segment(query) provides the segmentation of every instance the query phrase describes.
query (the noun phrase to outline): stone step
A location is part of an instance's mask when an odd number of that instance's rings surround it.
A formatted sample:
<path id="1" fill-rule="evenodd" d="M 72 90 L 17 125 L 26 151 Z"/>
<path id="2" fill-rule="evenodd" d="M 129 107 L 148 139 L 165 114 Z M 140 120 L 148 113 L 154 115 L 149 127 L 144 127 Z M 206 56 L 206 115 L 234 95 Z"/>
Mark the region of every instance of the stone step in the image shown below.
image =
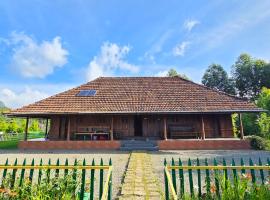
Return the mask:
<path id="1" fill-rule="evenodd" d="M 125 151 L 142 150 L 149 151 L 158 151 L 158 147 L 120 147 L 120 150 Z"/>

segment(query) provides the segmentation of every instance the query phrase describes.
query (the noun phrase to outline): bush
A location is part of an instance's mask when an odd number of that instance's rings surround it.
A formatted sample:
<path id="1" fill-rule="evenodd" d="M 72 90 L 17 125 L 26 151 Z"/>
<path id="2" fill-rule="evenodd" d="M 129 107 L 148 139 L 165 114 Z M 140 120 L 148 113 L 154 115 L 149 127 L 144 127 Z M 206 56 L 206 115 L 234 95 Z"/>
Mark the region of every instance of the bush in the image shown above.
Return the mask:
<path id="1" fill-rule="evenodd" d="M 258 150 L 267 150 L 268 146 L 266 139 L 263 138 L 259 136 L 254 135 L 250 136 L 249 136 L 246 138 L 250 140 L 250 144 L 253 149 Z"/>

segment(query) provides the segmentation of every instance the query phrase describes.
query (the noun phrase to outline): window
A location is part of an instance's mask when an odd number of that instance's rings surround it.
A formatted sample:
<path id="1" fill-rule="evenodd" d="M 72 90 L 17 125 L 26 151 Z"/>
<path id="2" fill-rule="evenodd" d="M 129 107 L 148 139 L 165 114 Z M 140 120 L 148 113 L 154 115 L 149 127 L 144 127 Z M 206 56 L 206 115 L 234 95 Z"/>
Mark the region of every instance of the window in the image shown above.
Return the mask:
<path id="1" fill-rule="evenodd" d="M 78 96 L 95 96 L 96 94 L 96 90 L 81 90 L 75 95 Z"/>

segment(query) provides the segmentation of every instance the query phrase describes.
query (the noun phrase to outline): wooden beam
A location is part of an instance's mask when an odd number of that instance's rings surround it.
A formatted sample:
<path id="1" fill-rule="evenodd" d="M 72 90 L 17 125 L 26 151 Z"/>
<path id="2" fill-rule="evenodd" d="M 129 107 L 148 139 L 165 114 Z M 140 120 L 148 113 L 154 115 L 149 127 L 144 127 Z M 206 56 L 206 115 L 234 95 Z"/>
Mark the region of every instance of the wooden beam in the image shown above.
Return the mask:
<path id="1" fill-rule="evenodd" d="M 29 117 L 27 117 L 26 120 L 25 132 L 24 137 L 24 141 L 27 141 L 28 135 L 28 127 L 29 121 Z"/>
<path id="2" fill-rule="evenodd" d="M 240 128 L 239 126 L 240 130 L 240 138 L 243 139 L 244 139 L 244 133 L 242 121 L 242 114 L 240 113 L 238 113 Z"/>
<path id="3" fill-rule="evenodd" d="M 68 118 L 68 125 L 67 132 L 67 136 L 66 140 L 69 141 L 70 139 L 70 122 L 71 124 L 70 115 Z"/>
<path id="4" fill-rule="evenodd" d="M 59 116 L 59 125 L 58 129 L 59 127 L 59 132 L 58 137 L 60 138 L 58 138 L 60 141 L 61 137 L 62 132 L 61 134 L 62 130 L 62 118 L 63 117 Z"/>
<path id="5" fill-rule="evenodd" d="M 113 117 L 112 115 L 111 122 L 111 126 L 110 135 L 110 139 L 113 140 Z"/>
<path id="6" fill-rule="evenodd" d="M 201 115 L 201 139 L 204 140 L 205 140 L 205 128 L 203 115 Z"/>
<path id="7" fill-rule="evenodd" d="M 45 139 L 47 137 L 48 133 L 48 118 L 46 118 L 46 122 L 45 133 Z"/>
<path id="8" fill-rule="evenodd" d="M 164 139 L 167 140 L 168 139 L 167 136 L 167 119 L 168 118 L 164 117 Z"/>

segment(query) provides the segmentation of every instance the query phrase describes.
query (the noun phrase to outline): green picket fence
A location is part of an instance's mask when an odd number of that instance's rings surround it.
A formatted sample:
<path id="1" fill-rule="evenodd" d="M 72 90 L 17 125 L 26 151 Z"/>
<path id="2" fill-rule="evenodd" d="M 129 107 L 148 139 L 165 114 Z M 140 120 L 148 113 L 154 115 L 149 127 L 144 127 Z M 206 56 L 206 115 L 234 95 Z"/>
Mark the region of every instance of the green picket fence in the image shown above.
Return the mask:
<path id="1" fill-rule="evenodd" d="M 57 159 L 56 164 L 52 164 L 51 159 L 49 159 L 47 164 L 44 164 L 42 159 L 37 163 L 33 158 L 30 165 L 28 165 L 25 158 L 20 166 L 18 162 L 17 158 L 14 163 L 9 163 L 8 158 L 4 165 L 0 165 L 0 174 L 2 170 L 2 177 L 0 180 L 0 189 L 4 190 L 6 189 L 11 190 L 22 186 L 26 180 L 32 185 L 37 184 L 39 185 L 45 182 L 45 184 L 49 184 L 50 181 L 54 180 L 54 184 L 60 177 L 68 178 L 69 173 L 74 184 L 77 183 L 77 189 L 75 184 L 74 189 L 74 196 L 78 199 L 82 200 L 84 199 L 88 199 L 92 200 L 97 198 L 101 200 L 112 200 L 112 162 L 110 158 L 108 166 L 103 164 L 103 159 L 100 160 L 100 164 L 96 166 L 94 158 L 91 163 L 91 165 L 87 165 L 86 161 L 84 158 L 81 164 L 77 159 L 71 164 L 66 158 L 64 165 L 61 165 L 59 159 Z M 7 179 L 9 180 L 8 185 L 5 183 Z M 66 181 L 65 184 L 69 184 Z M 95 187 L 99 187 L 98 189 Z"/>
<path id="2" fill-rule="evenodd" d="M 235 181 L 240 180 L 240 176 L 249 175 L 252 183 L 260 184 L 264 184 L 267 178 L 269 182 L 270 172 L 270 160 L 269 157 L 264 165 L 261 159 L 258 160 L 258 165 L 255 165 L 252 159 L 249 159 L 247 166 L 243 159 L 240 160 L 240 165 L 236 165 L 235 159 L 231 159 L 231 163 L 227 163 L 224 157 L 220 166 L 215 158 L 213 161 L 213 165 L 209 165 L 208 159 L 201 161 L 197 158 L 197 160 L 193 162 L 189 158 L 186 166 L 182 161 L 179 157 L 178 165 L 172 157 L 171 163 L 168 163 L 166 159 L 164 160 L 165 198 L 166 200 L 171 199 L 175 200 L 180 199 L 188 192 L 192 198 L 195 194 L 194 188 L 197 188 L 198 197 L 202 197 L 204 192 L 205 195 L 214 191 L 211 191 L 212 184 L 214 184 L 217 196 L 221 196 L 220 186 L 221 188 L 220 177 L 224 177 L 228 181 L 234 182 Z M 195 186 L 196 181 L 196 187 Z"/>

